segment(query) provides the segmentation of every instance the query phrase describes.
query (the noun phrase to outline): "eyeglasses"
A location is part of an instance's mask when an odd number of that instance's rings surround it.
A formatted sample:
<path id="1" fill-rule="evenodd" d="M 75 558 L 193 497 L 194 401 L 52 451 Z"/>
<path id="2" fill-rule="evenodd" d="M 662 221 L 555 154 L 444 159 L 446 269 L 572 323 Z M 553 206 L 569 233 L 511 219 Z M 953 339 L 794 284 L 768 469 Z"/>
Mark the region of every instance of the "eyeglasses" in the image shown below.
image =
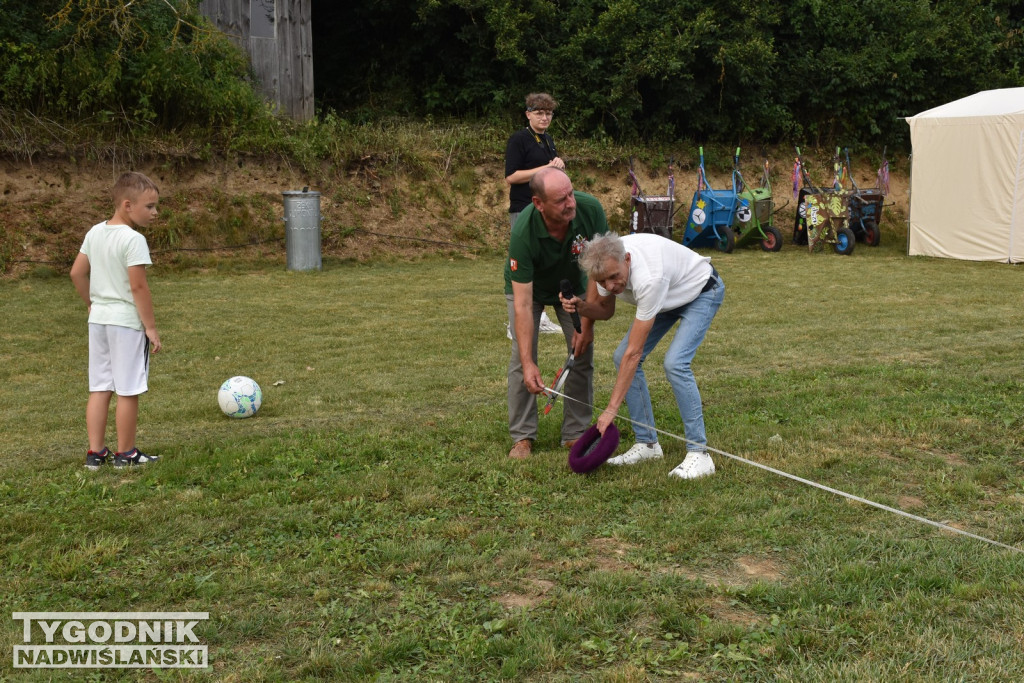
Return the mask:
<path id="1" fill-rule="evenodd" d="M 548 118 L 553 117 L 553 111 L 549 110 L 538 109 L 529 108 L 527 111 L 535 114 L 540 117 Z"/>

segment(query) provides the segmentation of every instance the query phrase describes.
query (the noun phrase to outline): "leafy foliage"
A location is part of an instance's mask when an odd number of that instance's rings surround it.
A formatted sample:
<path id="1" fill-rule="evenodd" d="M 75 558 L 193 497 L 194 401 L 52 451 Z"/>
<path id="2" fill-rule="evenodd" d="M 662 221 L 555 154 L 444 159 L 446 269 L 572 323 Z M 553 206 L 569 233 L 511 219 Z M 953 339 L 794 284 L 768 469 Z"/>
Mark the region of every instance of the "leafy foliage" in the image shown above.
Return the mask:
<path id="1" fill-rule="evenodd" d="M 422 119 L 484 119 L 492 123 L 520 124 L 523 95 L 532 91 L 549 91 L 563 104 L 555 128 L 560 134 L 624 142 L 696 139 L 728 143 L 901 144 L 908 135 L 902 117 L 978 90 L 1024 85 L 1024 8 L 1010 0 L 853 0 L 843 3 L 809 0 L 776 3 L 736 0 L 382 0 L 370 4 L 311 0 L 316 99 L 321 108 L 357 123 L 395 116 Z M 197 128 L 250 135 L 266 126 L 269 118 L 252 86 L 245 55 L 198 13 L 198 0 L 0 0 L 0 109 L 24 111 L 59 121 L 115 122 L 174 130 Z"/>
<path id="2" fill-rule="evenodd" d="M 569 3 L 541 0 L 486 2 L 482 0 L 390 0 L 380 3 L 314 3 L 314 44 L 320 102 L 352 116 L 385 107 L 396 113 L 421 115 L 518 117 L 523 94 L 543 89 L 554 93 L 568 115 L 557 123 L 566 132 L 583 135 L 669 140 L 677 138 L 771 141 L 802 139 L 823 143 L 845 140 L 897 143 L 907 135 L 901 117 L 978 90 L 1023 85 L 1024 10 L 1008 0 L 931 1 L 909 0 L 855 0 L 845 3 L 805 0 L 779 4 L 742 0 L 585 0 Z"/>
<path id="3" fill-rule="evenodd" d="M 0 28 L 0 83 L 4 87 L 0 101 L 8 108 L 29 110 L 38 115 L 62 119 L 120 120 L 132 124 L 155 124 L 167 130 L 197 124 L 214 127 L 227 126 L 252 118 L 263 106 L 250 83 L 246 56 L 199 14 L 195 0 L 163 0 L 141 3 L 126 3 L 121 0 L 42 0 L 0 0 L 6 21 Z"/>

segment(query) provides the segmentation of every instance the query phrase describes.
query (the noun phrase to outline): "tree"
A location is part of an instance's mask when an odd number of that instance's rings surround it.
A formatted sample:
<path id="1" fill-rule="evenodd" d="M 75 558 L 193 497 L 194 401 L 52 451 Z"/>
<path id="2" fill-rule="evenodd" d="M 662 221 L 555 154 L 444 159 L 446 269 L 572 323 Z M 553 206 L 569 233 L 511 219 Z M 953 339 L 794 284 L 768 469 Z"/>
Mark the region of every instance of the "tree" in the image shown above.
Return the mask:
<path id="1" fill-rule="evenodd" d="M 1 0 L 7 23 L 0 31 L 0 80 L 4 85 L 1 103 L 5 106 L 65 120 L 95 118 L 101 121 L 119 120 L 132 124 L 149 123 L 171 128 L 198 124 L 206 126 L 232 125 L 258 113 L 263 105 L 248 81 L 248 58 L 199 14 L 194 0 L 153 0 L 147 3 L 124 0 Z"/>

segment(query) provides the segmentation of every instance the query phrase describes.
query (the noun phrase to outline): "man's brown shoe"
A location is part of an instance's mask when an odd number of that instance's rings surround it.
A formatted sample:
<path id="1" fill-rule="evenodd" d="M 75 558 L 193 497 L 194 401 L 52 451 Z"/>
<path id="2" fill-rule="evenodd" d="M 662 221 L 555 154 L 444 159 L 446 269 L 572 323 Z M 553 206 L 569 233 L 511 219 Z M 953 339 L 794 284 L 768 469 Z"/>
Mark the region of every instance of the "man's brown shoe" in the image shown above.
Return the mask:
<path id="1" fill-rule="evenodd" d="M 570 449 L 572 448 L 578 439 L 570 439 L 572 440 L 563 441 L 562 444 L 564 448 Z"/>
<path id="2" fill-rule="evenodd" d="M 515 443 L 509 453 L 509 457 L 515 459 L 526 459 L 531 455 L 532 447 L 532 441 L 529 439 L 524 439 Z"/>

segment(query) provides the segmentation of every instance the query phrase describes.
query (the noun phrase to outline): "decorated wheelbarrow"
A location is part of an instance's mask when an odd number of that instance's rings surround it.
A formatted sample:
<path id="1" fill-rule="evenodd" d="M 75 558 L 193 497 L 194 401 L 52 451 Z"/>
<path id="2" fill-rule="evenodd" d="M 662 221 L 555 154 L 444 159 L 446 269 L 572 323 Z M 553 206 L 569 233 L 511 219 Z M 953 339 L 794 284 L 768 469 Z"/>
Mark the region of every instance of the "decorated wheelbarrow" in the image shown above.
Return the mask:
<path id="1" fill-rule="evenodd" d="M 633 161 L 631 157 L 629 171 L 629 176 L 632 182 L 631 205 L 630 233 L 644 232 L 658 234 L 671 239 L 672 235 L 675 210 L 673 159 L 670 159 L 668 167 L 668 191 L 666 195 L 648 196 L 642 190 L 633 168 Z"/>
<path id="2" fill-rule="evenodd" d="M 822 251 L 825 244 L 831 244 L 835 252 L 846 256 L 853 252 L 856 242 L 853 231 L 849 227 L 849 192 L 841 187 L 843 168 L 837 154 L 834 160 L 835 174 L 832 187 L 822 187 L 813 183 L 807 173 L 805 164 L 798 147 L 793 172 L 794 196 L 799 200 L 795 218 L 793 239 L 795 244 L 807 245 L 809 252 Z"/>
<path id="3" fill-rule="evenodd" d="M 781 249 L 783 240 L 781 231 L 773 225 L 774 207 L 768 162 L 766 158 L 759 187 L 752 187 L 747 185 L 737 166 L 735 173 L 738 177 L 738 198 L 739 204 L 732 228 L 735 235 L 735 247 L 745 246 L 758 240 L 763 250 L 775 253 Z M 738 152 L 735 160 L 738 162 Z"/>
<path id="4" fill-rule="evenodd" d="M 700 147 L 700 163 L 698 169 L 697 189 L 692 200 L 682 244 L 693 249 L 704 247 L 714 247 L 726 253 L 732 252 L 735 246 L 735 234 L 731 226 L 735 222 L 737 210 L 741 204 L 738 195 L 738 147 L 734 159 L 734 168 L 731 188 L 718 190 L 709 187 L 706 179 L 703 147 Z"/>

